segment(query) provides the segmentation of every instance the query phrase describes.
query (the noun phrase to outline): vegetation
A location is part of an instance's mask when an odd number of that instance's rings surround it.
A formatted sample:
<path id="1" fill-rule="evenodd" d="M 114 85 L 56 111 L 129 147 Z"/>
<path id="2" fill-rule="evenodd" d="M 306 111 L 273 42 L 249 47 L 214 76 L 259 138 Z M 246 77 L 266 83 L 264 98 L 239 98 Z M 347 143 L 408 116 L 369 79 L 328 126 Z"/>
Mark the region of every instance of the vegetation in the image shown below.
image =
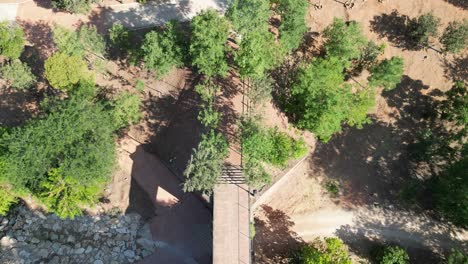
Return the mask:
<path id="1" fill-rule="evenodd" d="M 368 79 L 371 86 L 382 86 L 386 90 L 391 90 L 395 88 L 401 81 L 403 75 L 404 69 L 404 63 L 403 58 L 399 57 L 392 57 L 390 60 L 386 59 L 381 62 L 377 65 L 371 68 L 371 74 Z"/>
<path id="2" fill-rule="evenodd" d="M 92 26 L 82 25 L 78 31 L 72 31 L 60 26 L 55 26 L 53 30 L 54 40 L 57 46 L 58 50 L 62 53 L 72 56 L 78 56 L 82 57 L 90 53 L 97 56 L 102 57 L 105 55 L 105 50 L 106 46 L 104 38 L 98 33 L 96 27 Z"/>
<path id="3" fill-rule="evenodd" d="M 445 51 L 452 53 L 458 53 L 467 47 L 468 43 L 468 19 L 464 19 L 463 22 L 456 21 L 450 22 L 439 41 L 443 44 Z"/>
<path id="4" fill-rule="evenodd" d="M 115 128 L 118 129 L 125 127 L 131 124 L 136 123 L 141 119 L 141 114 L 140 110 L 141 100 L 139 96 L 135 94 L 128 92 L 123 92 L 110 102 L 111 109 L 109 110 L 112 114 L 112 120 Z"/>
<path id="5" fill-rule="evenodd" d="M 325 243 L 318 241 L 316 241 L 312 244 L 304 246 L 301 250 L 293 255 L 293 263 L 302 264 L 314 264 L 318 263 L 323 264 L 350 264 L 352 263 L 346 248 L 344 244 L 340 239 L 336 238 L 325 238 Z"/>
<path id="6" fill-rule="evenodd" d="M 388 246 L 383 248 L 377 257 L 378 263 L 383 264 L 409 264 L 409 257 L 406 251 L 403 249 L 397 246 Z"/>
<path id="7" fill-rule="evenodd" d="M 13 60 L 8 64 L 0 68 L 0 76 L 8 81 L 10 87 L 18 89 L 27 89 L 33 86 L 37 78 L 32 74 L 30 67 L 18 60 Z"/>
<path id="8" fill-rule="evenodd" d="M 67 11 L 71 13 L 86 13 L 90 11 L 90 4 L 96 2 L 93 0 L 53 0 L 52 3 L 53 8 L 60 10 L 64 10 Z"/>
<path id="9" fill-rule="evenodd" d="M 464 254 L 462 251 L 456 250 L 452 250 L 451 253 L 448 258 L 447 263 L 448 264 L 464 264 L 468 263 L 468 255 Z"/>
<path id="10" fill-rule="evenodd" d="M 408 34 L 410 38 L 411 38 L 415 45 L 425 47 L 429 46 L 429 37 L 436 37 L 438 32 L 438 27 L 440 23 L 440 19 L 436 17 L 431 13 L 427 13 L 415 18 L 411 19 L 408 24 Z"/>
<path id="11" fill-rule="evenodd" d="M 183 55 L 181 45 L 180 34 L 176 20 L 166 23 L 163 31 L 161 32 L 152 31 L 146 34 L 141 50 L 143 57 L 145 68 L 156 71 L 161 76 L 166 74 L 174 67 L 183 66 Z"/>
<path id="12" fill-rule="evenodd" d="M 250 100 L 251 104 L 252 102 L 252 107 L 254 108 L 259 105 L 270 100 L 271 98 L 272 89 L 274 82 L 273 78 L 267 77 L 262 77 L 264 78 L 255 79 L 251 79 L 249 83 L 248 82 L 249 86 L 247 89 L 247 95 Z"/>
<path id="13" fill-rule="evenodd" d="M 338 183 L 336 181 L 330 180 L 325 183 L 325 188 L 327 191 L 331 196 L 336 196 L 338 195 L 340 191 Z"/>
<path id="14" fill-rule="evenodd" d="M 362 50 L 368 42 L 367 42 L 362 33 L 361 26 L 356 22 L 352 21 L 347 23 L 343 20 L 339 18 L 335 18 L 332 24 L 325 29 L 323 33 L 326 40 L 324 45 L 326 53 L 328 57 L 335 57 L 340 59 L 344 62 L 348 63 L 352 59 L 358 58 L 360 55 Z"/>
<path id="15" fill-rule="evenodd" d="M 112 25 L 112 26 L 109 30 L 109 34 L 110 46 L 115 49 L 118 50 L 122 51 L 126 51 L 130 48 L 130 44 L 131 32 L 127 29 L 121 24 L 120 23 L 116 23 Z"/>
<path id="16" fill-rule="evenodd" d="M 0 216 L 6 216 L 8 212 L 12 205 L 13 205 L 17 202 L 17 198 L 15 194 L 12 193 L 9 189 L 10 187 L 6 184 L 0 184 Z"/>
<path id="17" fill-rule="evenodd" d="M 85 61 L 78 56 L 74 55 L 70 56 L 64 53 L 56 53 L 47 59 L 45 63 L 45 75 L 50 84 L 54 87 L 61 90 L 68 90 L 81 81 L 86 80 L 92 80 L 95 78 L 92 74 L 88 69 Z"/>
<path id="18" fill-rule="evenodd" d="M 377 61 L 378 56 L 382 54 L 385 49 L 385 44 L 378 45 L 374 42 L 373 41 L 369 41 L 366 46 L 365 46 L 361 49 L 359 57 L 356 64 L 356 67 L 359 72 L 363 70 L 364 69 L 369 69 L 373 66 L 374 66 L 376 61 Z"/>
<path id="19" fill-rule="evenodd" d="M 307 27 L 305 21 L 305 16 L 307 11 L 308 3 L 306 0 L 278 0 L 277 3 L 277 11 L 281 16 L 281 23 L 279 27 L 280 39 L 280 43 L 284 52 L 288 53 L 298 48 L 303 38 L 305 32 L 307 32 Z"/>
<path id="20" fill-rule="evenodd" d="M 235 0 L 230 4 L 229 8 L 226 13 L 226 16 L 231 22 L 235 31 L 242 36 L 243 36 L 255 30 L 259 29 L 263 29 L 268 26 L 268 21 L 270 17 L 271 13 L 270 8 L 270 4 L 269 0 Z"/>
<path id="21" fill-rule="evenodd" d="M 22 28 L 7 21 L 2 21 L 4 22 L 0 22 L 0 55 L 11 59 L 15 59 L 19 58 L 24 48 L 25 43 L 24 38 L 24 34 Z"/>
<path id="22" fill-rule="evenodd" d="M 191 35 L 190 54 L 192 61 L 192 65 L 196 67 L 199 71 L 201 73 L 207 76 L 208 78 L 216 75 L 225 76 L 227 72 L 228 68 L 225 55 L 225 44 L 227 40 L 229 32 L 229 23 L 225 18 L 221 16 L 214 10 L 210 9 L 202 12 L 192 19 L 191 24 Z"/>

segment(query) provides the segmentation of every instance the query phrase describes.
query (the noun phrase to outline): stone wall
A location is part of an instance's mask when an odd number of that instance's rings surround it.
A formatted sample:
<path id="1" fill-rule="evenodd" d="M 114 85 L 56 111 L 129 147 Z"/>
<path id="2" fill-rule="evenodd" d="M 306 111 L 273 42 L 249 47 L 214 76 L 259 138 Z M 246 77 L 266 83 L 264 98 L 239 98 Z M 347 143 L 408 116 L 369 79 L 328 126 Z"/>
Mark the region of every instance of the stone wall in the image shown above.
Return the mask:
<path id="1" fill-rule="evenodd" d="M 109 214 L 97 216 L 87 216 L 77 217 L 73 220 L 68 219 L 64 220 L 52 214 L 45 215 L 38 211 L 32 211 L 22 206 L 18 206 L 6 217 L 0 217 L 0 263 L 4 264 L 11 263 L 91 263 L 95 264 L 114 263 L 131 263 L 141 259 L 153 252 L 157 245 L 152 241 L 149 229 L 141 220 L 139 215 L 133 214 L 126 215 L 116 214 Z"/>

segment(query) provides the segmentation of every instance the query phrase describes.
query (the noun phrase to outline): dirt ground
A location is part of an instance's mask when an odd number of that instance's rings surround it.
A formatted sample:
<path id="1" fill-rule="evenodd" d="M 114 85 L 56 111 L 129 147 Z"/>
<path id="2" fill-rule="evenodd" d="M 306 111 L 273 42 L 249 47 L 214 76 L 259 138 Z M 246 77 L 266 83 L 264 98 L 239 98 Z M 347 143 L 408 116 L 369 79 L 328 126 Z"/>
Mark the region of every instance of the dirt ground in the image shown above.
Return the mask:
<path id="1" fill-rule="evenodd" d="M 381 92 L 376 99 L 376 107 L 372 115 L 373 122 L 362 129 L 348 128 L 327 143 L 318 143 L 308 162 L 297 168 L 293 177 L 255 213 L 256 223 L 255 251 L 257 263 L 281 263 L 281 257 L 288 256 L 291 250 L 318 236 L 337 236 L 344 240 L 357 259 L 368 256 L 371 245 L 377 243 L 399 243 L 408 249 L 413 263 L 438 263 L 441 254 L 453 247 L 468 249 L 468 232 L 439 222 L 425 213 L 408 211 L 399 207 L 398 195 L 404 182 L 412 175 L 412 167 L 408 160 L 408 145 L 415 140 L 417 133 L 429 125 L 425 118 L 432 109 L 440 91 L 446 91 L 451 87 L 454 79 L 467 80 L 468 53 L 457 55 L 443 55 L 435 51 L 442 47 L 436 40 L 432 40 L 434 49 L 412 50 L 398 34 L 404 14 L 411 18 L 432 10 L 441 20 L 440 32 L 450 21 L 468 18 L 468 12 L 465 7 L 441 0 L 423 1 L 390 0 L 380 4 L 377 0 L 357 1 L 353 9 L 346 9 L 337 0 L 322 1 L 323 9 L 317 11 L 312 7 L 309 11 L 307 19 L 313 38 L 312 43 L 319 46 L 321 41 L 319 33 L 337 17 L 361 22 L 366 38 L 386 45 L 384 57 L 401 56 L 405 61 L 405 71 L 401 85 L 389 92 Z M 330 179 L 340 182 L 340 198 L 330 198 L 322 185 Z"/>

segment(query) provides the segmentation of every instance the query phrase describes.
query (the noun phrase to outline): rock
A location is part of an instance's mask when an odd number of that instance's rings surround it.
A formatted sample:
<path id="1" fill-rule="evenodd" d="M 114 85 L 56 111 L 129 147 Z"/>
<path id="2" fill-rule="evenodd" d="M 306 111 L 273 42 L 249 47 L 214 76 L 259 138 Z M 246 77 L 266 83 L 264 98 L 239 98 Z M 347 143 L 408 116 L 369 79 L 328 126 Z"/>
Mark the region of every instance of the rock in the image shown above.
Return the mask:
<path id="1" fill-rule="evenodd" d="M 6 248 L 12 247 L 16 245 L 17 240 L 8 236 L 5 236 L 0 239 L 0 243 L 1 247 Z"/>
<path id="2" fill-rule="evenodd" d="M 18 241 L 22 242 L 26 240 L 27 239 L 23 236 L 17 236 L 17 241 Z"/>
<path id="3" fill-rule="evenodd" d="M 128 258 L 133 258 L 135 257 L 135 253 L 131 250 L 125 250 L 124 252 L 124 256 L 126 256 Z"/>
<path id="4" fill-rule="evenodd" d="M 41 249 L 38 254 L 40 257 L 45 258 L 49 255 L 49 250 L 47 249 Z"/>
<path id="5" fill-rule="evenodd" d="M 93 240 L 97 241 L 98 240 L 99 240 L 100 235 L 97 233 L 95 233 L 93 237 Z"/>
<path id="6" fill-rule="evenodd" d="M 53 243 L 51 247 L 54 252 L 58 252 L 60 248 L 60 244 L 55 242 L 56 243 Z"/>
<path id="7" fill-rule="evenodd" d="M 75 237 L 72 235 L 68 236 L 68 237 L 66 241 L 70 243 L 74 243 L 75 241 Z"/>
<path id="8" fill-rule="evenodd" d="M 34 237 L 31 239 L 31 243 L 37 244 L 41 241 L 40 240 Z"/>
<path id="9" fill-rule="evenodd" d="M 86 251 L 85 250 L 84 248 L 77 248 L 79 249 L 75 249 L 74 254 L 82 254 Z"/>
<path id="10" fill-rule="evenodd" d="M 103 260 L 97 259 L 99 260 L 96 260 L 92 263 L 95 264 L 105 264 L 101 261 Z"/>
<path id="11" fill-rule="evenodd" d="M 50 239 L 53 240 L 58 240 L 59 238 L 59 236 L 58 235 L 54 233 L 50 233 Z"/>
<path id="12" fill-rule="evenodd" d="M 136 240 L 137 244 L 141 246 L 145 249 L 149 250 L 153 250 L 155 247 L 155 245 L 153 241 L 145 238 L 140 238 Z"/>
<path id="13" fill-rule="evenodd" d="M 89 245 L 86 249 L 85 253 L 87 254 L 93 251 L 93 248 L 90 246 Z"/>

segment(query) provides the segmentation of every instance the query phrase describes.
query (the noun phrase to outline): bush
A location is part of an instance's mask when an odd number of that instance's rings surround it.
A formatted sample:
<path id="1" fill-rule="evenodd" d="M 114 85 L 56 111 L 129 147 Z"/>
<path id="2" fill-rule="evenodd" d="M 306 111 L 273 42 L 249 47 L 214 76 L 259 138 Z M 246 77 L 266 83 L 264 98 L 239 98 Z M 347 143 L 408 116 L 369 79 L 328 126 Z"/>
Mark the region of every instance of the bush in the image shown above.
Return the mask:
<path id="1" fill-rule="evenodd" d="M 49 57 L 45 62 L 45 75 L 50 84 L 55 88 L 62 90 L 68 90 L 81 81 L 86 80 L 93 80 L 94 78 L 91 73 L 88 69 L 85 61 L 77 56 L 69 56 L 63 53 L 57 53 Z"/>
<path id="2" fill-rule="evenodd" d="M 6 216 L 10 209 L 12 205 L 13 205 L 17 202 L 17 198 L 15 194 L 14 194 L 9 190 L 9 186 L 6 184 L 0 184 L 0 216 Z"/>
<path id="3" fill-rule="evenodd" d="M 389 246 L 384 248 L 381 256 L 379 256 L 378 260 L 380 264 L 408 264 L 409 262 L 409 257 L 406 251 L 403 249 L 397 246 Z"/>
<path id="4" fill-rule="evenodd" d="M 281 23 L 279 27 L 280 39 L 280 43 L 284 52 L 288 53 L 298 48 L 303 38 L 305 32 L 307 32 L 307 27 L 305 21 L 305 16 L 307 11 L 308 3 L 306 0 L 279 0 L 277 9 L 281 17 Z"/>
<path id="5" fill-rule="evenodd" d="M 82 25 L 78 31 L 72 31 L 63 27 L 59 26 L 55 26 L 53 30 L 54 42 L 56 43 L 58 50 L 62 53 L 72 56 L 77 56 L 82 57 L 89 53 L 96 55 L 101 57 L 105 55 L 105 43 L 104 39 L 97 31 L 96 27 L 92 26 Z"/>
<path id="6" fill-rule="evenodd" d="M 0 138 L 0 144 L 3 148 L 5 164 L 4 177 L 5 181 L 12 185 L 14 191 L 30 193 L 41 198 L 52 211 L 64 216 L 72 217 L 77 214 L 78 208 L 70 210 L 64 208 L 73 208 L 73 201 L 77 201 L 76 206 L 95 200 L 100 189 L 91 186 L 98 186 L 107 181 L 114 167 L 115 157 L 115 151 L 112 122 L 108 114 L 101 106 L 78 97 L 73 97 L 64 101 L 47 101 L 43 104 L 44 114 L 43 118 L 33 120 L 24 126 L 13 129 L 11 133 L 5 134 Z M 64 200 L 66 194 L 73 200 Z M 65 202 L 69 204 L 62 208 L 60 204 Z"/>
<path id="7" fill-rule="evenodd" d="M 452 53 L 458 53 L 462 50 L 465 49 L 468 44 L 468 19 L 464 19 L 463 22 L 454 21 L 456 22 L 450 22 L 446 29 L 445 29 L 444 33 L 440 39 L 440 42 L 443 44 L 445 51 Z"/>
<path id="8" fill-rule="evenodd" d="M 10 86 L 17 89 L 27 89 L 32 87 L 36 81 L 36 77 L 32 73 L 30 68 L 24 63 L 18 60 L 15 60 L 0 69 L 0 74 L 2 78 L 8 80 Z"/>
<path id="9" fill-rule="evenodd" d="M 373 41 L 369 41 L 366 46 L 361 49 L 359 58 L 357 62 L 357 67 L 358 71 L 371 68 L 375 63 L 377 60 L 378 56 L 384 52 L 385 48 L 385 44 L 378 45 L 374 42 Z"/>
<path id="10" fill-rule="evenodd" d="M 263 103 L 271 100 L 273 85 L 274 81 L 272 78 L 268 77 L 263 77 L 259 78 L 255 78 L 250 80 L 250 85 L 247 90 L 247 95 L 253 105 L 253 108 Z"/>
<path id="11" fill-rule="evenodd" d="M 330 180 L 325 183 L 325 188 L 330 195 L 332 196 L 336 196 L 338 195 L 340 191 L 338 183 L 334 181 Z"/>
<path id="12" fill-rule="evenodd" d="M 218 178 L 222 173 L 223 163 L 228 154 L 228 144 L 225 138 L 221 134 L 211 130 L 209 133 L 202 135 L 202 139 L 197 148 L 193 150 L 193 153 L 187 167 L 184 172 L 185 177 L 187 178 L 183 186 L 184 192 L 201 191 L 206 194 L 211 194 L 214 187 L 217 182 Z"/>
<path id="13" fill-rule="evenodd" d="M 111 107 L 111 111 L 113 123 L 116 129 L 120 129 L 121 128 L 126 127 L 130 124 L 136 123 L 140 120 L 142 115 L 140 110 L 141 100 L 137 94 L 133 94 L 129 92 L 123 92 L 118 95 L 115 99 L 110 102 Z"/>
<path id="14" fill-rule="evenodd" d="M 192 65 L 198 68 L 199 72 L 205 74 L 208 78 L 216 75 L 223 76 L 227 74 L 228 67 L 225 55 L 225 46 L 229 33 L 229 23 L 225 18 L 221 16 L 213 9 L 203 11 L 191 20 L 191 34 L 190 54 L 192 61 Z"/>
<path id="15" fill-rule="evenodd" d="M 305 246 L 298 252 L 293 255 L 293 263 L 302 264 L 318 264 L 316 263 L 325 264 L 350 264 L 352 263 L 346 248 L 342 241 L 337 238 L 325 238 L 325 243 L 320 243 L 316 240 L 315 245 L 309 245 Z"/>
<path id="16" fill-rule="evenodd" d="M 353 21 L 347 23 L 343 20 L 339 18 L 335 18 L 332 24 L 325 29 L 323 33 L 326 40 L 324 44 L 325 50 L 328 57 L 335 57 L 340 59 L 344 61 L 348 61 L 359 57 L 361 51 L 365 46 L 367 42 L 363 36 L 361 27 L 358 23 Z"/>
<path id="17" fill-rule="evenodd" d="M 180 35 L 177 22 L 173 21 L 166 24 L 164 29 L 161 33 L 153 31 L 146 34 L 141 50 L 143 57 L 145 68 L 156 71 L 161 76 L 166 74 L 174 67 L 183 66 L 183 55 L 181 46 Z"/>
<path id="18" fill-rule="evenodd" d="M 417 18 L 413 18 L 408 24 L 408 34 L 410 38 L 411 38 L 415 45 L 425 46 L 429 46 L 429 37 L 436 37 L 439 24 L 440 24 L 440 19 L 436 17 L 431 13 L 427 13 L 422 15 Z"/>
<path id="19" fill-rule="evenodd" d="M 131 32 L 127 29 L 121 24 L 120 23 L 116 23 L 112 25 L 112 26 L 109 30 L 109 38 L 111 47 L 122 51 L 127 51 L 130 47 L 130 42 Z"/>
<path id="20" fill-rule="evenodd" d="M 447 264 L 467 264 L 468 262 L 468 255 L 465 254 L 461 251 L 452 249 L 447 261 Z"/>
<path id="21" fill-rule="evenodd" d="M 368 113 L 375 105 L 375 93 L 374 89 L 364 88 L 359 90 L 353 94 L 349 94 L 348 98 L 345 102 L 344 106 L 346 115 L 345 118 L 346 123 L 350 126 L 353 126 L 361 129 L 363 125 L 371 122 L 370 118 L 368 118 Z M 351 90 L 351 87 L 348 86 L 347 91 Z"/>
<path id="22" fill-rule="evenodd" d="M 23 30 L 18 26 L 6 21 L 2 21 L 4 22 L 0 22 L 0 55 L 4 56 L 11 59 L 15 59 L 19 58 L 24 48 L 25 43 Z"/>
<path id="23" fill-rule="evenodd" d="M 94 3 L 97 1 L 89 0 L 53 0 L 52 3 L 53 8 L 67 11 L 71 13 L 84 13 L 82 14 L 89 12 L 91 8 L 89 4 Z"/>
<path id="24" fill-rule="evenodd" d="M 144 82 L 138 79 L 136 82 L 135 87 L 135 89 L 139 92 L 143 92 L 145 88 L 145 86 Z"/>
<path id="25" fill-rule="evenodd" d="M 371 69 L 371 74 L 368 79 L 371 86 L 382 86 L 386 90 L 391 90 L 395 88 L 401 81 L 403 75 L 404 69 L 404 63 L 403 58 L 399 57 L 392 57 L 390 60 L 386 59 Z"/>

